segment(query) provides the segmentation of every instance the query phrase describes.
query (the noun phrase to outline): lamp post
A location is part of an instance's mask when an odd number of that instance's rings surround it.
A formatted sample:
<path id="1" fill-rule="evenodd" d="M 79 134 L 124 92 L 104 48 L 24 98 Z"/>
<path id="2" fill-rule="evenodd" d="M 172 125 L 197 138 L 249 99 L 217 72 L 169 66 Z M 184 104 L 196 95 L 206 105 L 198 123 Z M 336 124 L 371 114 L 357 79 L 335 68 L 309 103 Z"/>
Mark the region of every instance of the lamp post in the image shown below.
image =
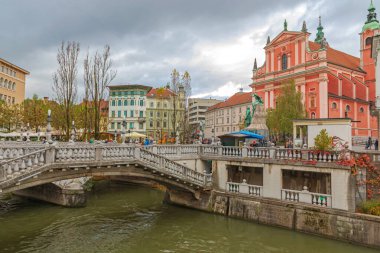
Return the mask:
<path id="1" fill-rule="evenodd" d="M 212 133 L 212 137 L 213 135 L 212 140 L 212 144 L 215 144 L 215 130 L 213 127 L 211 131 Z"/>
<path id="2" fill-rule="evenodd" d="M 41 141 L 40 140 L 40 130 L 37 126 L 37 142 Z"/>
<path id="3" fill-rule="evenodd" d="M 47 143 L 51 144 L 53 143 L 51 133 L 51 110 L 49 109 L 48 111 L 47 122 L 46 135 Z"/>
<path id="4" fill-rule="evenodd" d="M 26 131 L 26 141 L 29 142 L 30 142 L 30 138 L 29 133 L 30 126 L 28 122 L 27 124 Z"/>
<path id="5" fill-rule="evenodd" d="M 124 118 L 122 122 L 122 130 L 121 134 L 122 140 L 122 144 L 124 144 L 126 139 L 126 123 L 127 125 L 125 118 Z"/>
<path id="6" fill-rule="evenodd" d="M 75 123 L 76 122 L 72 121 L 72 125 L 71 134 L 70 142 L 73 143 L 75 142 L 76 133 L 75 128 Z"/>
<path id="7" fill-rule="evenodd" d="M 115 128 L 114 135 L 114 142 L 117 142 L 117 131 Z"/>

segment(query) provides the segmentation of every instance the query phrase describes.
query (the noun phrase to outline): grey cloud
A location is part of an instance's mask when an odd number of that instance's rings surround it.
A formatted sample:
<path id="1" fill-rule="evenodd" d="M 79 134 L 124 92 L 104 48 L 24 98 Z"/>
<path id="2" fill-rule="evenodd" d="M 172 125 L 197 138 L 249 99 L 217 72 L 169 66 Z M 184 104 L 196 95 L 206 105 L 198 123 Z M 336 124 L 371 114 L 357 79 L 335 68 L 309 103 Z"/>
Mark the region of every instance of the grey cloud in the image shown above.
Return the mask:
<path id="1" fill-rule="evenodd" d="M 29 70 L 31 74 L 27 82 L 27 95 L 31 96 L 34 93 L 51 96 L 51 76 L 56 67 L 55 52 L 62 40 L 75 40 L 81 43 L 83 55 L 89 46 L 91 50 L 99 49 L 106 44 L 110 44 L 114 60 L 114 65 L 118 72 L 115 83 L 140 83 L 157 86 L 165 84 L 169 79 L 171 69 L 175 67 L 180 71 L 188 70 L 192 76 L 193 93 L 202 93 L 211 91 L 228 82 L 249 84 L 252 65 L 254 56 L 263 56 L 263 50 L 257 50 L 250 61 L 235 73 L 229 73 L 225 69 L 207 65 L 207 62 L 195 65 L 190 64 L 196 53 L 194 46 L 202 43 L 219 44 L 240 36 L 245 32 L 266 27 L 261 35 L 251 34 L 252 46 L 263 48 L 268 33 L 272 38 L 282 30 L 282 21 L 267 27 L 267 23 L 280 15 L 289 14 L 291 19 L 293 10 L 302 4 L 307 4 L 307 12 L 294 23 L 289 23 L 290 30 L 299 30 L 304 18 L 308 23 L 309 31 L 315 34 L 318 19 L 318 15 L 322 14 L 327 38 L 333 47 L 358 55 L 359 51 L 359 32 L 351 29 L 355 25 L 361 27 L 365 20 L 369 1 L 348 0 L 344 1 L 312 1 L 290 0 L 286 1 L 270 0 L 242 0 L 238 1 L 220 0 L 199 1 L 171 0 L 111 0 L 19 0 L 7 1 L 3 0 L 1 4 L 2 14 L 0 18 L 2 29 L 0 35 L 1 57 Z M 81 84 L 81 75 L 77 81 Z"/>

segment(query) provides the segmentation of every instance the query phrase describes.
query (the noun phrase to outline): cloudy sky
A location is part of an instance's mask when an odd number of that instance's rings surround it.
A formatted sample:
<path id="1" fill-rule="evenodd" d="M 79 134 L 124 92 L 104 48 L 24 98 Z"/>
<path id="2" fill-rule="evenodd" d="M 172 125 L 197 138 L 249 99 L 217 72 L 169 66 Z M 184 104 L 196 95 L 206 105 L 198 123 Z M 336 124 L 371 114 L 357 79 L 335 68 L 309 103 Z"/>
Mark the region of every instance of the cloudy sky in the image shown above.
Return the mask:
<path id="1" fill-rule="evenodd" d="M 174 68 L 181 72 L 189 71 L 192 78 L 193 97 L 223 97 L 231 95 L 241 87 L 248 90 L 254 58 L 257 57 L 259 65 L 263 64 L 264 58 L 263 48 L 269 34 L 273 39 L 283 28 L 283 20 L 288 19 L 288 30 L 300 30 L 304 19 L 314 40 L 319 15 L 321 15 L 327 39 L 331 47 L 359 56 L 359 33 L 365 21 L 370 0 L 302 0 L 157 0 L 1 0 L 0 57 L 32 72 L 27 80 L 27 96 L 35 95 L 52 97 L 52 75 L 57 68 L 56 57 L 57 48 L 62 41 L 79 41 L 81 46 L 81 65 L 86 52 L 100 49 L 106 44 L 110 44 L 114 67 L 118 73 L 114 84 L 138 83 L 157 87 L 166 84 L 170 78 L 170 72 Z M 80 65 L 78 82 L 80 88 L 83 79 Z M 380 8 L 380 0 L 375 0 L 375 5 Z"/>

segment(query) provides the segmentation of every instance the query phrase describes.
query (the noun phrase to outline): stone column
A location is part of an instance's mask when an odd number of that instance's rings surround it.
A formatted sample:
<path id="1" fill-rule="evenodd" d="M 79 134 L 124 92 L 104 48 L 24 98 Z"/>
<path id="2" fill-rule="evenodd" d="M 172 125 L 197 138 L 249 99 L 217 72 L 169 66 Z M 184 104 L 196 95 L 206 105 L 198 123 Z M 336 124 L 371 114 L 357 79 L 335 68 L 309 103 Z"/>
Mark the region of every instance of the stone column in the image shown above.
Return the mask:
<path id="1" fill-rule="evenodd" d="M 321 79 L 319 82 L 319 105 L 320 113 L 319 118 L 328 118 L 328 82 L 327 77 L 324 76 L 326 75 L 321 75 Z"/>
<path id="2" fill-rule="evenodd" d="M 263 173 L 263 197 L 275 198 L 276 199 L 281 199 L 282 181 L 282 177 L 281 168 L 279 165 L 271 164 L 264 164 Z"/>

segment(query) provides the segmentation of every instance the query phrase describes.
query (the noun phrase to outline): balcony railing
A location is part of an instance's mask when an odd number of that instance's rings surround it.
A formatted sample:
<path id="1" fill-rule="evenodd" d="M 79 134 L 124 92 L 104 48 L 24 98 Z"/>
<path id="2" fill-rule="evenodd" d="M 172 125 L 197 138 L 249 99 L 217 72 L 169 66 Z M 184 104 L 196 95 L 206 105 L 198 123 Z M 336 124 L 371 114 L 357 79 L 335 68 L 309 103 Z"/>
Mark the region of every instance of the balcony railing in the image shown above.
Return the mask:
<path id="1" fill-rule="evenodd" d="M 243 180 L 243 183 L 227 182 L 226 185 L 226 190 L 229 192 L 236 193 L 240 193 L 249 195 L 254 196 L 262 196 L 262 191 L 263 187 L 261 186 L 247 184 L 245 180 Z"/>
<path id="2" fill-rule="evenodd" d="M 316 193 L 310 192 L 306 190 L 302 191 L 290 190 L 286 189 L 282 189 L 281 192 L 281 199 L 284 200 L 288 201 L 297 202 L 307 203 L 323 207 L 327 207 L 331 208 L 332 206 L 332 196 L 327 194 Z"/>

